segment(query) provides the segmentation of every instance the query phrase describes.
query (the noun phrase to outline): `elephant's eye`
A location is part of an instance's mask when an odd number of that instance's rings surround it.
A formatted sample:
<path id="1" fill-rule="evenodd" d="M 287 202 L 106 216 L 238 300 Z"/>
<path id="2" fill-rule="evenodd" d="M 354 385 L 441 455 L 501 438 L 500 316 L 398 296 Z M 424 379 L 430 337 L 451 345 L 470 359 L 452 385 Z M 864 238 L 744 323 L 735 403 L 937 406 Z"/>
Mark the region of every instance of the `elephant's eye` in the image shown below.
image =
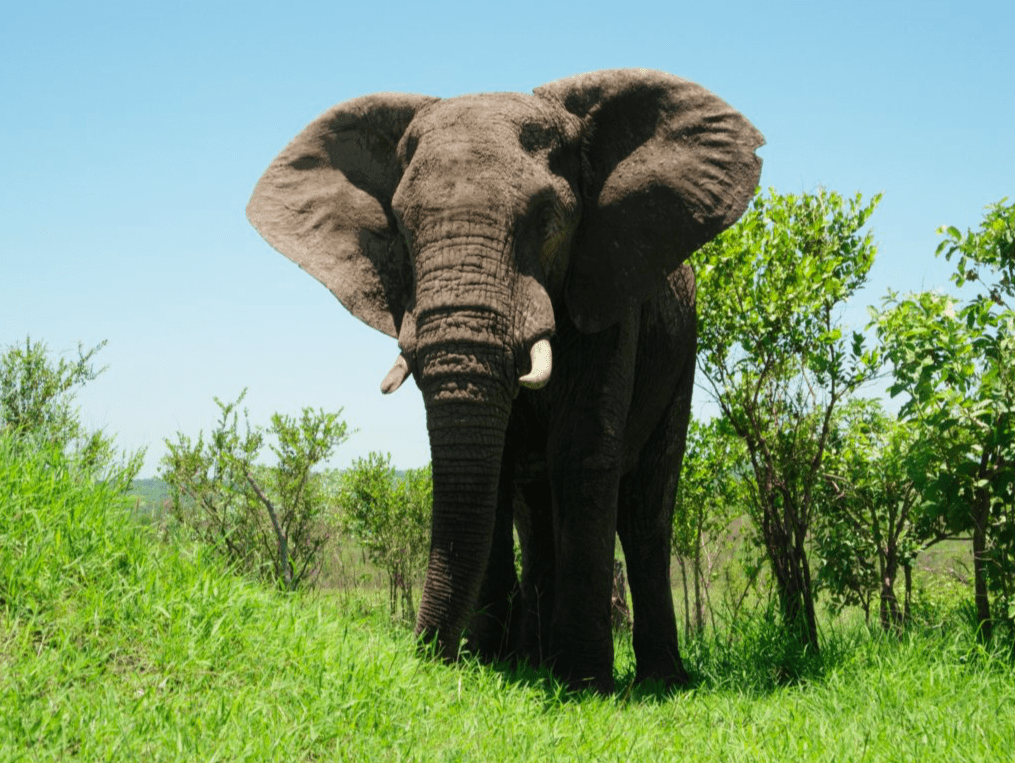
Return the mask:
<path id="1" fill-rule="evenodd" d="M 415 152 L 418 144 L 418 138 L 416 135 L 407 133 L 403 138 L 397 148 L 397 152 L 398 158 L 403 168 L 407 167 Z"/>
<path id="2" fill-rule="evenodd" d="M 542 124 L 534 122 L 529 122 L 522 125 L 519 136 L 519 141 L 522 147 L 529 153 L 535 153 L 549 147 L 553 141 L 554 135 L 554 131 Z"/>

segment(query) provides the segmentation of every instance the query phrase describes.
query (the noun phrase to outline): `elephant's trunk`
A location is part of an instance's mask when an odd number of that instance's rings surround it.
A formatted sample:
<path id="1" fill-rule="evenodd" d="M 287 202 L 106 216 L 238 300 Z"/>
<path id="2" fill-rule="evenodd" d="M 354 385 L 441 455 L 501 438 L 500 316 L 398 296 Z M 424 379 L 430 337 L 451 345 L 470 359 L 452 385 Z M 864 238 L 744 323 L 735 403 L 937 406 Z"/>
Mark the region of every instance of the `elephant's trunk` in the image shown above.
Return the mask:
<path id="1" fill-rule="evenodd" d="M 430 558 L 415 632 L 425 640 L 434 643 L 443 658 L 455 659 L 461 634 L 473 611 L 484 574 L 492 541 L 500 468 L 511 398 L 508 387 L 492 368 L 506 364 L 503 349 L 458 346 L 420 353 L 422 383 L 431 449 L 434 490 Z"/>
<path id="2" fill-rule="evenodd" d="M 424 639 L 435 644 L 444 657 L 454 659 L 463 630 L 473 614 L 492 544 L 502 455 L 511 405 L 519 385 L 519 357 L 528 350 L 516 340 L 518 307 L 514 294 L 515 280 L 508 265 L 512 250 L 501 229 L 473 220 L 463 231 L 448 221 L 416 236 L 421 248 L 416 259 L 417 282 L 414 337 L 410 348 L 413 368 L 425 402 L 431 450 L 434 490 L 431 551 L 415 632 Z M 443 234 L 432 239 L 423 233 Z"/>
<path id="3" fill-rule="evenodd" d="M 499 476 L 507 416 L 487 405 L 459 401 L 441 402 L 428 401 L 427 416 L 431 447 L 434 490 L 430 556 L 415 633 L 436 646 L 440 655 L 447 659 L 455 658 L 462 633 L 474 609 L 490 551 L 493 533 Z"/>

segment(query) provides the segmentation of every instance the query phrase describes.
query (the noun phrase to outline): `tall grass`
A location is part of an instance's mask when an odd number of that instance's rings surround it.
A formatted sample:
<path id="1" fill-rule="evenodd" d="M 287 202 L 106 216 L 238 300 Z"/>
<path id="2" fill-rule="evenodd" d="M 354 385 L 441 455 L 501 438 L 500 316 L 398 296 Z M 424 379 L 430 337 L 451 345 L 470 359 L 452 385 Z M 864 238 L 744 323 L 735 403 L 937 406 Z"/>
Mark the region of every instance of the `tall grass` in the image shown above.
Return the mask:
<path id="1" fill-rule="evenodd" d="M 821 656 L 796 653 L 785 644 L 774 617 L 755 617 L 684 645 L 693 687 L 670 696 L 652 687 L 632 687 L 633 661 L 628 640 L 618 641 L 616 697 L 570 696 L 542 672 L 466 663 L 452 667 L 416 658 L 409 633 L 390 624 L 383 597 L 282 595 L 235 576 L 198 546 L 154 543 L 150 531 L 129 520 L 129 504 L 103 485 L 80 480 L 56 453 L 18 453 L 0 438 L 0 761 L 125 760 L 165 761 L 466 760 L 978 760 L 1010 759 L 1015 743 L 1015 683 L 1008 657 L 982 648 L 963 624 L 912 632 L 899 641 L 867 630 L 859 623 L 826 627 Z"/>

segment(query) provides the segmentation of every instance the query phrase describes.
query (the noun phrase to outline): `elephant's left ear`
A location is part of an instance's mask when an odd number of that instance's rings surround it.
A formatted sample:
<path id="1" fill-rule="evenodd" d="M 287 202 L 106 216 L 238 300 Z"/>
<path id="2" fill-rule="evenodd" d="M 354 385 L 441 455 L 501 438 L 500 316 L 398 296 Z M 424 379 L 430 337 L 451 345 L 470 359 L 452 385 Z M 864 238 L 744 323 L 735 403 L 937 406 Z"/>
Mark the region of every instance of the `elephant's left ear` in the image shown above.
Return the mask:
<path id="1" fill-rule="evenodd" d="M 566 110 L 584 119 L 588 130 L 585 153 L 586 177 L 582 178 L 584 214 L 576 232 L 565 296 L 574 322 L 583 331 L 596 331 L 617 321 L 626 311 L 659 291 L 682 261 L 737 220 L 749 204 L 760 178 L 761 160 L 754 151 L 765 143 L 761 134 L 745 117 L 703 87 L 666 73 L 640 69 L 623 69 L 594 72 L 550 83 L 535 90 L 536 95 L 559 102 Z"/>
<path id="2" fill-rule="evenodd" d="M 394 337 L 398 332 L 411 295 L 412 281 L 411 267 L 390 205 L 402 171 L 396 154 L 397 144 L 418 110 L 438 99 L 420 95 L 386 93 L 362 97 L 337 105 L 314 120 L 274 159 L 260 179 L 247 206 L 247 216 L 256 229 L 274 247 L 324 284 L 353 314 L 371 326 Z"/>

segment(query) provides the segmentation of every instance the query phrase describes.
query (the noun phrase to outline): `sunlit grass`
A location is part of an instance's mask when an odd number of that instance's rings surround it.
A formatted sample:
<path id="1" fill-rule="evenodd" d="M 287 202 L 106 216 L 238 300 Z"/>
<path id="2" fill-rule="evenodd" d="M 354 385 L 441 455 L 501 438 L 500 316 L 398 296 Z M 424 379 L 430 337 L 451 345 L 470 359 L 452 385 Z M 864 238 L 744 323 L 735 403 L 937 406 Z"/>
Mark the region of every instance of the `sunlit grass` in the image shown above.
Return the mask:
<path id="1" fill-rule="evenodd" d="M 825 625 L 821 656 L 802 654 L 785 644 L 774 616 L 758 614 L 683 645 L 693 686 L 675 694 L 630 685 L 634 667 L 628 639 L 618 637 L 617 695 L 609 698 L 570 695 L 541 671 L 462 664 L 451 666 L 417 658 L 409 631 L 390 623 L 384 590 L 285 596 L 229 574 L 213 556 L 194 546 L 154 543 L 150 530 L 128 520 L 129 507 L 100 485 L 79 484 L 54 456 L 17 454 L 0 444 L 0 760 L 222 760 L 747 760 L 1008 760 L 1015 745 L 1015 681 L 1007 652 L 983 649 L 960 618 L 894 638 L 851 621 Z"/>

